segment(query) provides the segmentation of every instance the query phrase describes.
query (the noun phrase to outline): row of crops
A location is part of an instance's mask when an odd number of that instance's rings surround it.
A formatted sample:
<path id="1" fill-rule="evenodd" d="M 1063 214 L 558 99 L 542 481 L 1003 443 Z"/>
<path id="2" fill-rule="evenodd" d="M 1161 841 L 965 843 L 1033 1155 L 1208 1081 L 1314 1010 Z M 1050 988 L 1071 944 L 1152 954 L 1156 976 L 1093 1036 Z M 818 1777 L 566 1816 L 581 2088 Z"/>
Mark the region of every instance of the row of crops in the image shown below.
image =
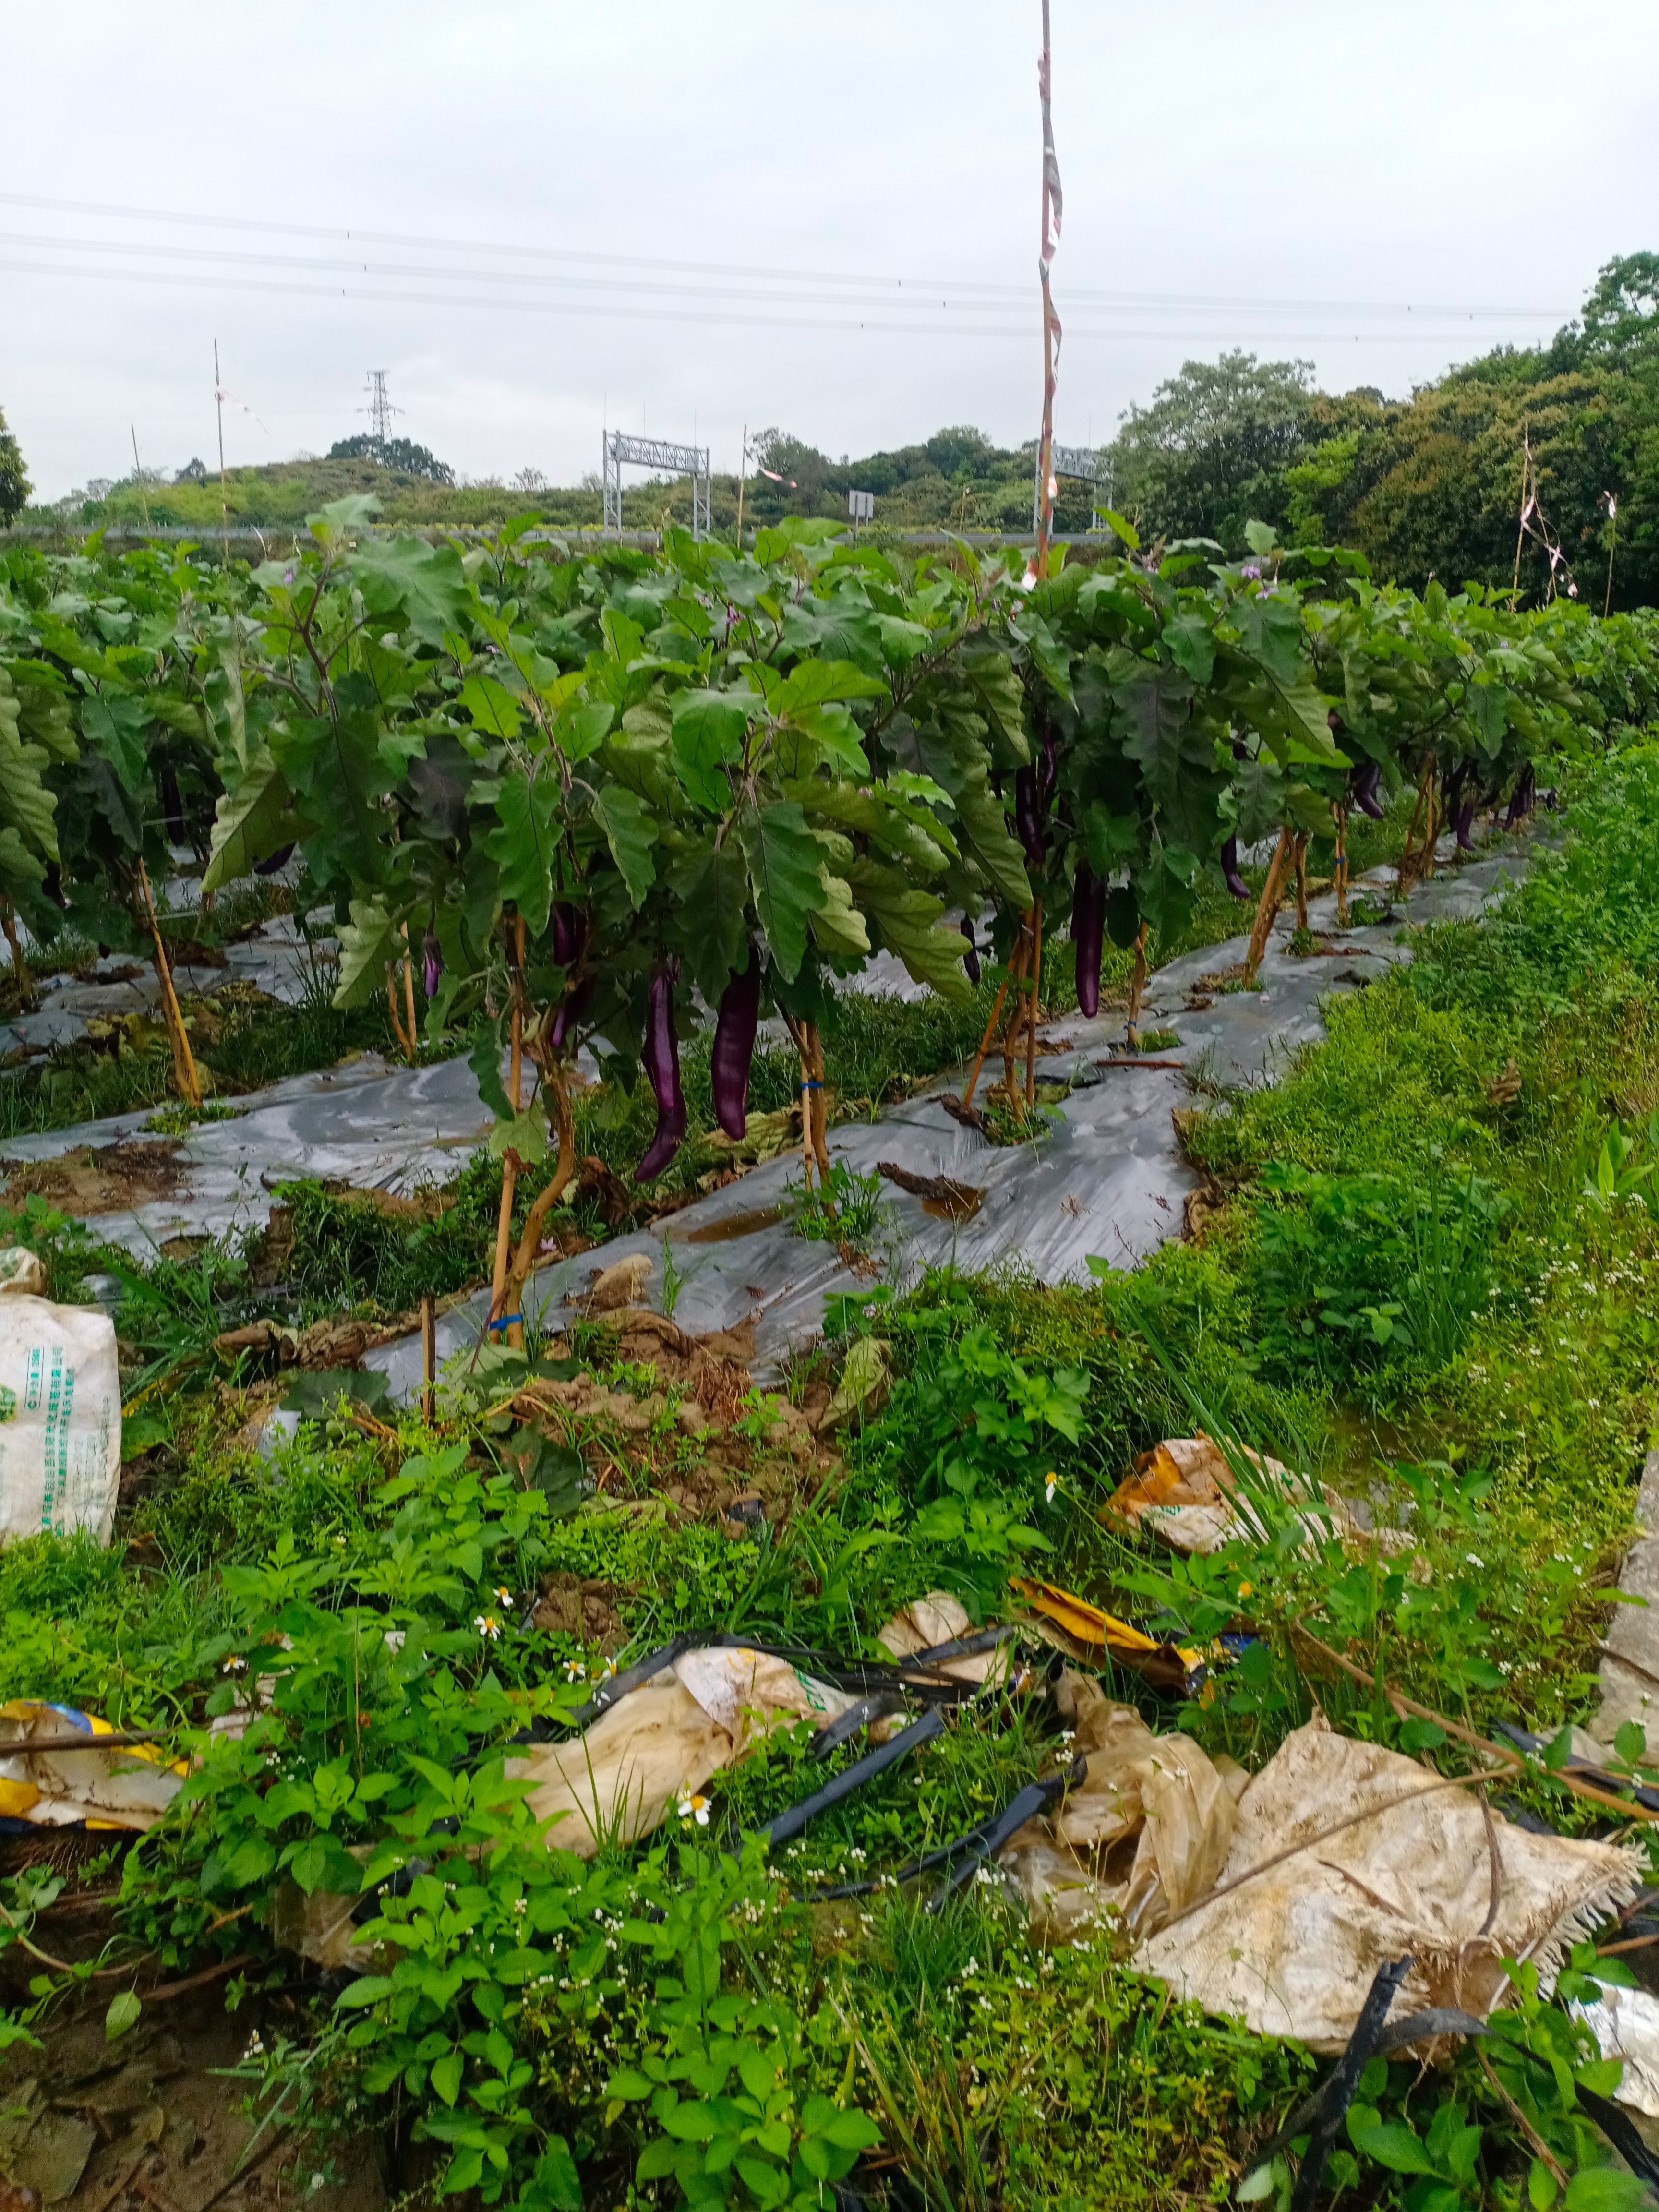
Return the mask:
<path id="1" fill-rule="evenodd" d="M 824 521 L 761 531 L 750 551 L 670 532 L 660 552 L 572 550 L 518 524 L 477 550 L 368 531 L 362 501 L 314 517 L 308 542 L 249 571 L 155 550 L 62 558 L 12 550 L 0 562 L 0 914 L 21 969 L 20 920 L 38 942 L 63 932 L 162 959 L 157 887 L 195 852 L 202 904 L 250 871 L 298 870 L 297 901 L 335 915 L 341 1006 L 386 994 L 393 1030 L 415 1051 L 418 970 L 428 1039 L 472 1031 L 481 1082 L 520 1165 L 556 1144 L 556 1164 L 501 1292 L 513 1297 L 574 1164 L 569 1100 L 575 1055 L 592 1043 L 623 1084 L 649 1079 L 659 1123 L 638 1176 L 659 1175 L 686 1129 L 678 1046 L 698 995 L 718 1015 L 713 1066 L 716 1116 L 739 1137 L 758 1020 L 775 1008 L 799 1048 L 807 1158 L 823 1171 L 824 995 L 884 950 L 937 993 L 966 997 L 988 930 L 1009 1005 L 1006 1049 L 1032 1029 L 1046 938 L 1067 920 L 1080 1006 L 1095 1011 L 1103 938 L 1127 950 L 1178 931 L 1207 871 L 1244 898 L 1239 848 L 1276 839 L 1250 962 L 1293 871 L 1342 869 L 1347 815 L 1413 790 L 1413 845 L 1423 855 L 1449 824 L 1466 841 L 1480 806 L 1525 812 L 1547 764 L 1651 714 L 1659 691 L 1659 626 L 1649 614 L 1598 618 L 1570 601 L 1518 612 L 1478 588 L 1414 595 L 1373 583 L 1358 555 L 1279 546 L 1258 526 L 1251 558 L 1229 563 L 1206 542 L 1142 551 L 1127 525 L 1112 555 L 1036 580 L 1019 556 L 855 546 Z M 508 1096 L 496 1071 L 509 1039 L 537 1085 L 538 1103 Z M 181 1091 L 197 1083 L 188 1042 L 164 984 Z"/>

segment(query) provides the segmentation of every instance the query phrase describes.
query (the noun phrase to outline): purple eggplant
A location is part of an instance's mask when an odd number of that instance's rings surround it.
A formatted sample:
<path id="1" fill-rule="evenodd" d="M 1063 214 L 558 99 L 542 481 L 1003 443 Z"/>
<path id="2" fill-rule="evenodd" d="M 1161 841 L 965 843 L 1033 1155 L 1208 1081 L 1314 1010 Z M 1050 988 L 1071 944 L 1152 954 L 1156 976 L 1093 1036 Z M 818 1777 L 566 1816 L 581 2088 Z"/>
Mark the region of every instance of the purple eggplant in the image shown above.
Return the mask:
<path id="1" fill-rule="evenodd" d="M 422 943 L 425 994 L 429 1002 L 435 997 L 443 971 L 443 962 L 440 943 L 434 927 L 429 923 L 424 933 Z"/>
<path id="2" fill-rule="evenodd" d="M 295 848 L 291 842 L 254 865 L 254 872 L 263 877 L 274 875 L 285 866 Z"/>
<path id="3" fill-rule="evenodd" d="M 160 783 L 163 818 L 169 840 L 176 846 L 185 843 L 185 828 L 181 798 L 176 774 L 171 763 L 164 763 L 161 769 Z"/>
<path id="4" fill-rule="evenodd" d="M 574 966 L 580 955 L 586 935 L 585 919 L 579 910 L 564 902 L 556 902 L 551 908 L 555 958 L 558 964 L 568 969 Z"/>
<path id="5" fill-rule="evenodd" d="M 1375 763 L 1366 761 L 1352 772 L 1349 787 L 1350 805 L 1373 820 L 1383 820 L 1386 810 L 1376 795 L 1381 776 L 1381 768 Z"/>
<path id="6" fill-rule="evenodd" d="M 964 914 L 958 927 L 967 943 L 968 949 L 963 960 L 964 969 L 971 983 L 976 988 L 981 981 L 981 965 L 972 922 Z"/>
<path id="7" fill-rule="evenodd" d="M 1505 828 L 1512 832 L 1531 814 L 1535 799 L 1535 777 L 1532 763 L 1528 763 L 1523 768 L 1510 800 L 1505 818 Z"/>
<path id="8" fill-rule="evenodd" d="M 1466 852 L 1474 850 L 1472 830 L 1478 803 L 1478 796 L 1465 797 L 1457 808 L 1454 818 L 1457 850 Z"/>
<path id="9" fill-rule="evenodd" d="M 1052 725 L 1045 720 L 1041 744 L 1041 758 L 1039 789 L 1042 803 L 1045 806 L 1052 799 L 1057 781 L 1057 742 Z"/>
<path id="10" fill-rule="evenodd" d="M 550 1039 L 552 1048 L 556 1053 L 563 1049 L 568 1036 L 586 1017 L 597 991 L 598 977 L 589 976 L 568 991 L 556 1012 Z"/>
<path id="11" fill-rule="evenodd" d="M 1045 843 L 1042 825 L 1038 771 L 1030 767 L 1017 770 L 1015 813 L 1017 834 L 1032 867 L 1040 869 L 1044 862 Z"/>
<path id="12" fill-rule="evenodd" d="M 1220 855 L 1220 866 L 1228 890 L 1236 899 L 1247 900 L 1252 896 L 1249 887 L 1239 872 L 1237 839 L 1236 834 L 1226 841 Z"/>
<path id="13" fill-rule="evenodd" d="M 761 972 L 759 952 L 751 941 L 748 951 L 748 965 L 743 972 L 732 974 L 720 1001 L 711 1056 L 711 1077 L 715 1117 L 723 1131 L 736 1141 L 745 1134 L 749 1082 L 759 1016 Z"/>
<path id="14" fill-rule="evenodd" d="M 1076 874 L 1071 929 L 1074 949 L 1076 992 L 1080 1012 L 1090 1019 L 1098 1012 L 1102 955 L 1108 885 L 1081 862 Z"/>
<path id="15" fill-rule="evenodd" d="M 658 1125 L 652 1144 L 633 1174 L 636 1183 L 649 1181 L 660 1175 L 675 1156 L 686 1133 L 687 1115 L 681 1084 L 673 1006 L 673 977 L 666 964 L 656 968 L 651 980 L 648 1012 L 641 1060 L 658 1104 Z"/>

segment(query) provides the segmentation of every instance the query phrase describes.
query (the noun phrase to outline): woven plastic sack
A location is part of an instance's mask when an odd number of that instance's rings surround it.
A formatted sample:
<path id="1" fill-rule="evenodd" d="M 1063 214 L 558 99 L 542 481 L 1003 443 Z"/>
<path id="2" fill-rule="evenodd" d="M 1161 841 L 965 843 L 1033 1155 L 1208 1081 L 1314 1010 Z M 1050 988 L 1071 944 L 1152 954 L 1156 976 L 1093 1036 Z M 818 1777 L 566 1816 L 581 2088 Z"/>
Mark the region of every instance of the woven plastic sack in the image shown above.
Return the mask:
<path id="1" fill-rule="evenodd" d="M 93 1309 L 62 1305 L 35 1296 L 10 1292 L 0 1298 L 0 1544 L 49 1530 L 60 1535 L 85 1528 L 106 1547 L 110 1540 L 118 1493 L 121 1450 L 121 1402 L 115 1334 L 109 1316 Z"/>
<path id="2" fill-rule="evenodd" d="M 1399 2013 L 1450 2006 L 1485 2017 L 1508 1986 L 1503 1960 L 1534 1961 L 1547 1991 L 1568 1948 L 1638 1891 L 1645 1860 L 1638 1847 L 1532 1833 L 1484 1812 L 1474 1787 L 1447 1782 L 1406 1756 L 1335 1733 L 1319 1717 L 1291 1735 L 1242 1794 L 1230 1851 L 1212 1893 L 1140 1943 L 1132 1963 L 1212 2012 L 1243 2015 L 1255 2033 L 1296 2037 L 1322 2052 L 1346 2046 L 1378 1967 L 1408 1953 L 1415 1962 L 1396 2002 Z"/>

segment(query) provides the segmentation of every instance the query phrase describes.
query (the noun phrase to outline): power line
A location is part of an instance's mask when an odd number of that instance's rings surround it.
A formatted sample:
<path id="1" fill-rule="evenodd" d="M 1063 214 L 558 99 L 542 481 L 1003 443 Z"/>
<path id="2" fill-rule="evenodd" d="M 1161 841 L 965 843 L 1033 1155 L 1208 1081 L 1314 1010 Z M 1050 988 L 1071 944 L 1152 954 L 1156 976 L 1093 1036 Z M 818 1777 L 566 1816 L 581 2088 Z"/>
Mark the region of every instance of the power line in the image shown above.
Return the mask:
<path id="1" fill-rule="evenodd" d="M 586 267 L 668 272 L 674 276 L 724 276 L 756 283 L 797 283 L 817 286 L 861 287 L 895 304 L 953 292 L 985 303 L 1001 300 L 1029 308 L 1030 286 L 979 279 L 896 276 L 874 272 L 828 271 L 694 260 L 681 257 L 650 257 L 169 210 L 145 209 L 0 191 L 0 204 L 227 231 L 307 238 L 398 249 L 480 253 Z M 1479 320 L 1534 322 L 1565 319 L 1572 309 L 1470 307 L 1465 304 L 1106 290 L 1082 286 L 1068 294 L 1073 306 L 1206 308 L 1232 313 L 1339 313 Z M 9 242 L 44 247 L 179 254 L 192 251 L 137 241 L 83 240 L 67 236 L 8 234 Z M 407 272 L 472 281 L 503 280 L 504 272 L 441 270 Z M 269 257 L 222 254 L 210 258 L 262 261 Z M 360 268 L 356 259 L 333 266 Z"/>

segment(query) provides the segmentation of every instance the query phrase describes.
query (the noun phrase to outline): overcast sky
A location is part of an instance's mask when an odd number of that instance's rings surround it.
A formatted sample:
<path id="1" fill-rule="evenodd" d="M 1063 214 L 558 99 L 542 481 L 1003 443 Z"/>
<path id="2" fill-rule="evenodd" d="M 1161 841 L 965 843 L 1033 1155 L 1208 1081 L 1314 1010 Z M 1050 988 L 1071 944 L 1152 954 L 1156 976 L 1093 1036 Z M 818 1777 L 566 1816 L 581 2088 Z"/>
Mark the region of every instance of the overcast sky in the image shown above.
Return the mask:
<path id="1" fill-rule="evenodd" d="M 473 477 L 533 466 L 562 483 L 597 467 L 603 423 L 712 444 L 716 468 L 735 467 L 743 428 L 780 423 L 837 455 L 911 441 L 963 420 L 1011 444 L 1034 433 L 1041 395 L 1036 301 L 1039 0 L 709 0 L 367 4 L 8 0 L 0 162 L 0 399 L 43 497 L 132 467 L 131 424 L 146 465 L 216 459 L 212 344 L 220 343 L 230 465 L 285 458 L 361 428 L 365 371 L 384 367 L 401 432 Z M 1322 383 L 1402 391 L 1500 339 L 1547 337 L 1612 255 L 1659 245 L 1659 11 L 1650 0 L 1610 0 L 1583 12 L 1534 0 L 1397 0 L 1389 8 L 1053 0 L 1054 123 L 1066 208 L 1054 293 L 1066 325 L 1056 425 L 1063 441 L 1099 441 L 1180 362 L 1235 345 L 1314 360 Z"/>

